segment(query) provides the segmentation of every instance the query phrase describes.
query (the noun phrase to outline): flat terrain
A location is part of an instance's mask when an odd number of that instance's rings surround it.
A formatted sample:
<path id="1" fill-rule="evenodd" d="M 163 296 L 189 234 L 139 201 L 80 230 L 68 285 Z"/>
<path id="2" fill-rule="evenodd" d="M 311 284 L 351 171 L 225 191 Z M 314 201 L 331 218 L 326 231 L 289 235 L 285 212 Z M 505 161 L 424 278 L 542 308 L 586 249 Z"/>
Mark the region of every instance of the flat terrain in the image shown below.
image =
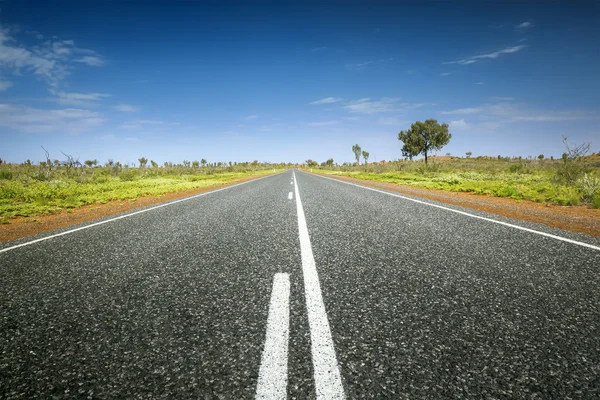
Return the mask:
<path id="1" fill-rule="evenodd" d="M 295 170 L 273 175 L 141 212 L 110 217 L 1 244 L 0 257 L 0 398 L 256 398 L 272 398 L 283 382 L 284 398 L 509 398 L 580 399 L 600 397 L 600 238 L 382 190 L 362 187 Z"/>

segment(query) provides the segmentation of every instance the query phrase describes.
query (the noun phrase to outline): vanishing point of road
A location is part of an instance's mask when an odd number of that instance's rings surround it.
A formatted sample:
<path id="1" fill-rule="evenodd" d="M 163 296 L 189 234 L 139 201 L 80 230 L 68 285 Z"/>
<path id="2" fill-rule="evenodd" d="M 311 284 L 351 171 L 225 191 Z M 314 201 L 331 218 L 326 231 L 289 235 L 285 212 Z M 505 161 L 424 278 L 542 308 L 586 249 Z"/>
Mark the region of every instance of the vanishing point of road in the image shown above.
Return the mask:
<path id="1" fill-rule="evenodd" d="M 343 399 L 365 398 L 416 399 L 600 399 L 600 239 L 534 224 L 291 170 L 244 183 L 64 229 L 4 243 L 0 249 L 0 399 L 60 398 Z"/>

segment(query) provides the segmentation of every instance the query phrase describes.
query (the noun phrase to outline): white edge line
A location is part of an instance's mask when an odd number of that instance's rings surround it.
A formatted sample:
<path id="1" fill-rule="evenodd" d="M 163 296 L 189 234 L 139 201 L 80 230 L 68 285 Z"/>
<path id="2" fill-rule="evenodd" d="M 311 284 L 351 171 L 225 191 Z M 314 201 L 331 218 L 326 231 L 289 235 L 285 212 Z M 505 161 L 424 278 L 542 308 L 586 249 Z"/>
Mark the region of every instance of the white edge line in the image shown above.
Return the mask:
<path id="1" fill-rule="evenodd" d="M 289 308 L 290 286 L 289 274 L 285 273 L 278 273 L 274 275 L 270 305 L 268 313 L 266 338 L 260 366 L 256 394 L 256 399 L 286 399 L 287 393 L 288 369 L 289 318 Z"/>
<path id="2" fill-rule="evenodd" d="M 297 179 L 294 179 L 301 255 L 307 313 L 310 331 L 311 345 L 311 351 L 314 374 L 316 396 L 317 400 L 340 400 L 345 398 L 341 376 L 336 356 L 329 323 L 324 304 L 318 275 L 310 241 L 308 230 L 297 183 Z"/>
<path id="3" fill-rule="evenodd" d="M 70 230 L 56 234 L 37 239 L 9 247 L 0 249 L 0 253 L 6 252 L 18 248 L 68 234 L 111 222 L 138 214 L 146 212 L 181 202 L 190 200 L 199 197 L 225 190 L 251 182 L 253 182 L 280 174 L 286 172 L 286 171 L 275 174 L 269 175 L 259 178 L 253 179 L 207 192 L 176 200 L 165 203 L 142 210 L 137 211 L 116 217 L 91 224 Z"/>
<path id="4" fill-rule="evenodd" d="M 492 219 L 472 214 L 462 211 L 439 205 L 426 202 L 381 190 L 361 185 L 354 183 L 323 176 L 316 174 L 311 174 L 311 175 L 341 183 L 350 185 L 396 197 L 437 208 L 449 211 L 474 218 L 491 222 L 536 234 L 570 243 L 600 251 L 600 247 L 586 243 L 543 232 L 497 220 Z"/>

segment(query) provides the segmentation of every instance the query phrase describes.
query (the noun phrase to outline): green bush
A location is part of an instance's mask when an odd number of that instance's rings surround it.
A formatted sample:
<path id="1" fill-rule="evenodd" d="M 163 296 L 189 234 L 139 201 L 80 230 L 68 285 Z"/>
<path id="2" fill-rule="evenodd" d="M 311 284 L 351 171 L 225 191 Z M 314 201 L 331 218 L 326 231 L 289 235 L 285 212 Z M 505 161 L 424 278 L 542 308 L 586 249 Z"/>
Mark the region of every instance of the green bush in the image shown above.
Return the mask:
<path id="1" fill-rule="evenodd" d="M 138 175 L 138 170 L 136 169 L 126 169 L 128 170 L 123 170 L 119 175 L 119 179 L 123 181 L 133 181 Z"/>
<path id="2" fill-rule="evenodd" d="M 13 172 L 7 169 L 0 169 L 0 179 L 10 180 L 13 179 Z"/>
<path id="3" fill-rule="evenodd" d="M 591 203 L 591 206 L 596 209 L 599 209 L 600 207 L 600 193 L 597 193 L 594 197 Z"/>

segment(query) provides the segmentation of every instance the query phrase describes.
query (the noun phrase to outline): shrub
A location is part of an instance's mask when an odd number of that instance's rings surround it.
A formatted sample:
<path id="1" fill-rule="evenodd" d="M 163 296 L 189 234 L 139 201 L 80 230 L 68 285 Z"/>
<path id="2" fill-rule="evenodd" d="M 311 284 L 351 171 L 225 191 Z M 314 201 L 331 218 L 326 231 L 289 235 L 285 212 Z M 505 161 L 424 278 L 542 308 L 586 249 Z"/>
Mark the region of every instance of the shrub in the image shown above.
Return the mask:
<path id="1" fill-rule="evenodd" d="M 597 193 L 594 197 L 591 203 L 591 206 L 596 209 L 599 209 L 600 207 L 600 193 Z"/>
<path id="2" fill-rule="evenodd" d="M 119 175 L 120 180 L 125 181 L 132 181 L 137 177 L 138 173 L 139 172 L 135 169 L 129 169 L 122 171 Z"/>
<path id="3" fill-rule="evenodd" d="M 12 171 L 5 169 L 0 169 L 0 179 L 2 179 L 11 180 L 13 177 Z"/>
<path id="4" fill-rule="evenodd" d="M 577 180 L 577 186 L 581 192 L 583 200 L 587 202 L 592 202 L 596 194 L 600 193 L 600 179 L 584 173 L 584 176 Z"/>

